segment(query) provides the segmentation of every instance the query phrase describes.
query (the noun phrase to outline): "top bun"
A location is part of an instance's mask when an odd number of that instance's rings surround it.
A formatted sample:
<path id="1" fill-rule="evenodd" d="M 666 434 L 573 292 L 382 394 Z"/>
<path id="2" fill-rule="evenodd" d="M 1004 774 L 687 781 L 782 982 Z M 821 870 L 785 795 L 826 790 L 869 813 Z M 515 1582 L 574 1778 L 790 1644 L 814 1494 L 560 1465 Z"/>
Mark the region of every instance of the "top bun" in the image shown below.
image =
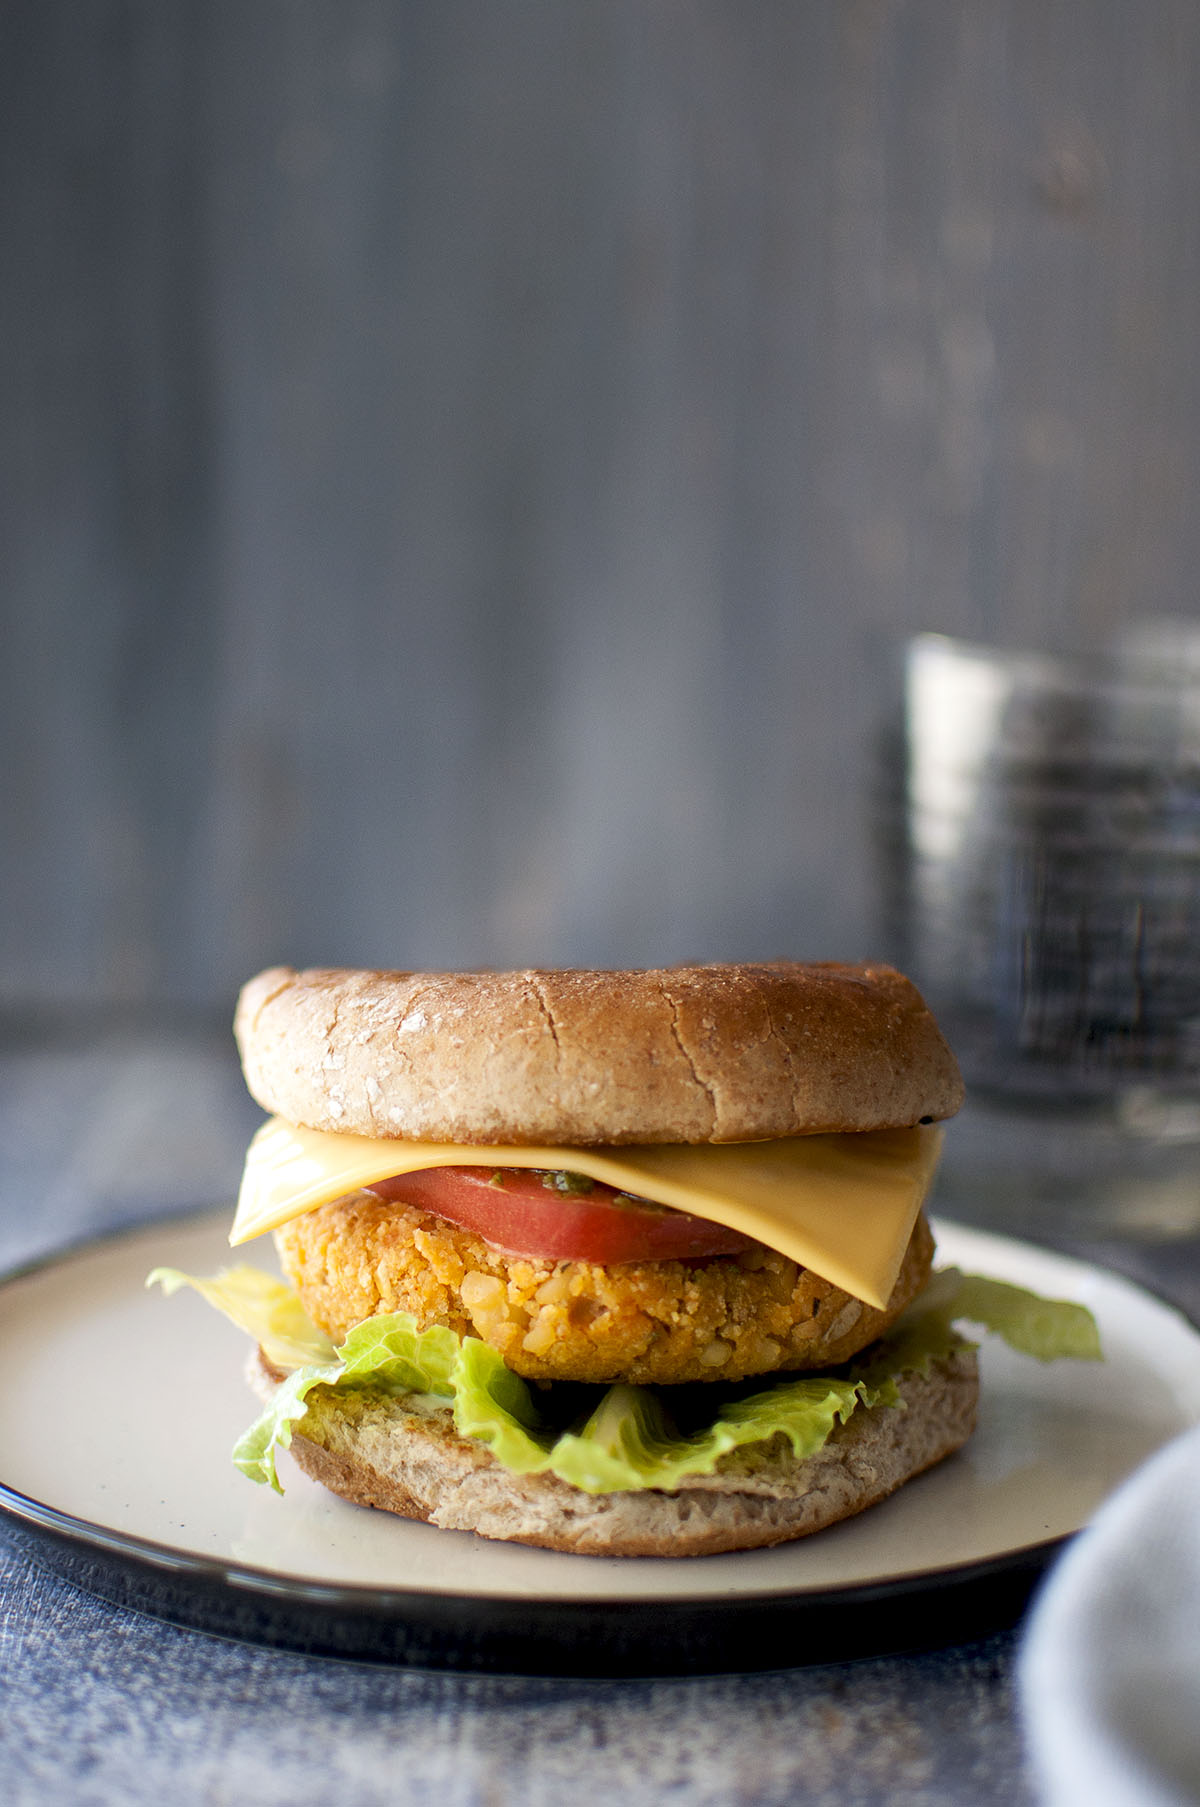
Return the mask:
<path id="1" fill-rule="evenodd" d="M 476 1144 L 713 1143 L 901 1127 L 954 1114 L 964 1095 L 957 1065 L 916 988 L 889 966 L 780 963 L 647 970 L 418 973 L 274 967 L 247 983 L 239 1001 L 234 1025 L 249 1089 L 263 1108 L 310 1128 L 376 1137 Z"/>

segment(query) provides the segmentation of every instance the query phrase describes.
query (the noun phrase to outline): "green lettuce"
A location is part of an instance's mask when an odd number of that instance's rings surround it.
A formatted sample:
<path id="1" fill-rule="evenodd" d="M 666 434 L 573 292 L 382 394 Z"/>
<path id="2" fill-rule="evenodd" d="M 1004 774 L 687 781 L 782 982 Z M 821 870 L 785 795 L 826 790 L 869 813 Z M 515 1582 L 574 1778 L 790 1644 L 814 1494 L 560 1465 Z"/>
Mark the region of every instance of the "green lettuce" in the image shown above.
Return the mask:
<path id="1" fill-rule="evenodd" d="M 457 1397 L 456 1368 L 463 1340 L 444 1326 L 421 1331 L 406 1313 L 368 1319 L 353 1328 L 337 1352 L 335 1361 L 301 1366 L 285 1378 L 262 1414 L 234 1446 L 233 1464 L 250 1478 L 282 1492 L 275 1461 L 277 1449 L 289 1447 L 294 1428 L 307 1416 L 309 1395 L 318 1387 L 343 1390 L 366 1389 L 394 1396 L 425 1396 L 449 1403 Z"/>
<path id="2" fill-rule="evenodd" d="M 552 1473 L 585 1493 L 677 1489 L 693 1476 L 712 1475 L 724 1455 L 783 1438 L 798 1459 L 814 1454 L 859 1406 L 902 1406 L 897 1379 L 967 1345 L 955 1327 L 960 1322 L 979 1324 L 1036 1360 L 1101 1358 L 1098 1331 L 1087 1308 L 1066 1301 L 1047 1301 L 1014 1285 L 944 1269 L 894 1326 L 855 1362 L 829 1374 L 657 1389 L 620 1384 L 606 1389 L 565 1384 L 535 1392 L 484 1342 L 437 1326 L 422 1332 L 408 1314 L 379 1315 L 356 1326 L 337 1349 L 307 1317 L 298 1298 L 284 1284 L 243 1266 L 202 1281 L 169 1269 L 149 1276 L 169 1292 L 188 1284 L 258 1340 L 271 1364 L 289 1371 L 266 1409 L 234 1447 L 234 1464 L 248 1477 L 282 1491 L 275 1462 L 321 1392 L 364 1390 L 396 1397 L 414 1395 L 450 1408 L 458 1432 L 484 1443 L 503 1466 L 517 1474 Z"/>
<path id="3" fill-rule="evenodd" d="M 339 1361 L 331 1364 L 307 1366 L 294 1371 L 278 1386 L 268 1407 L 235 1444 L 232 1455 L 235 1467 L 248 1478 L 260 1484 L 269 1484 L 278 1494 L 283 1492 L 276 1465 L 276 1452 L 290 1446 L 294 1429 L 309 1413 L 309 1396 L 317 1386 L 337 1388 L 344 1372 Z"/>
<path id="4" fill-rule="evenodd" d="M 688 1476 L 713 1473 L 721 1457 L 737 1448 L 785 1435 L 797 1456 L 811 1455 L 823 1445 L 839 1419 L 846 1419 L 861 1400 L 876 1402 L 866 1382 L 830 1377 L 791 1379 L 751 1392 L 746 1389 L 671 1388 L 672 1410 L 667 1409 L 667 1390 L 627 1385 L 571 1390 L 587 1397 L 583 1410 L 564 1428 L 554 1422 L 528 1385 L 509 1370 L 495 1351 L 476 1339 L 463 1339 L 454 1410 L 457 1431 L 484 1442 L 504 1467 L 518 1474 L 550 1472 L 586 1493 L 678 1488 Z"/>
<path id="5" fill-rule="evenodd" d="M 907 1322 L 922 1321 L 933 1314 L 945 1325 L 960 1321 L 978 1325 L 1000 1337 L 1018 1352 L 1045 1363 L 1064 1358 L 1087 1360 L 1103 1359 L 1099 1331 L 1091 1312 L 1080 1303 L 1048 1299 L 1014 1284 L 979 1275 L 964 1274 L 955 1267 L 938 1271 L 906 1316 Z"/>
<path id="6" fill-rule="evenodd" d="M 257 1341 L 269 1361 L 278 1368 L 290 1369 L 313 1363 L 330 1363 L 338 1359 L 334 1343 L 311 1322 L 296 1292 L 285 1283 L 245 1263 L 208 1278 L 192 1276 L 174 1268 L 158 1267 L 147 1277 L 146 1286 L 160 1285 L 168 1296 L 186 1286 L 198 1292 L 209 1303 Z"/>

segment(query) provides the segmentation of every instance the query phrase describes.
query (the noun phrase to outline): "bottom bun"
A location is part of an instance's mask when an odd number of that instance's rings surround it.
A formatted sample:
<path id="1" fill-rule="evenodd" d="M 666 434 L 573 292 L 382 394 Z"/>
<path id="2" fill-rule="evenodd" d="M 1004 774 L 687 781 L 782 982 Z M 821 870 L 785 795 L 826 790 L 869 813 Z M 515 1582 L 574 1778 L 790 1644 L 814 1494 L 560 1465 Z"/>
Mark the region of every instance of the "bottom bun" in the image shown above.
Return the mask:
<path id="1" fill-rule="evenodd" d="M 961 1446 L 974 1429 L 979 1382 L 974 1352 L 965 1348 L 897 1381 L 903 1407 L 859 1407 L 814 1456 L 797 1460 L 782 1437 L 726 1455 L 713 1475 L 692 1477 L 678 1492 L 644 1491 L 589 1495 L 550 1474 L 516 1475 L 501 1466 L 482 1443 L 456 1433 L 450 1409 L 422 1399 L 363 1392 L 336 1394 L 316 1390 L 309 1398 L 303 1431 L 294 1433 L 290 1449 L 302 1470 L 330 1490 L 355 1503 L 448 1528 L 564 1552 L 610 1556 L 687 1556 L 760 1548 L 806 1536 L 864 1510 Z M 268 1399 L 280 1377 L 258 1352 L 251 1360 L 249 1378 L 259 1396 Z"/>

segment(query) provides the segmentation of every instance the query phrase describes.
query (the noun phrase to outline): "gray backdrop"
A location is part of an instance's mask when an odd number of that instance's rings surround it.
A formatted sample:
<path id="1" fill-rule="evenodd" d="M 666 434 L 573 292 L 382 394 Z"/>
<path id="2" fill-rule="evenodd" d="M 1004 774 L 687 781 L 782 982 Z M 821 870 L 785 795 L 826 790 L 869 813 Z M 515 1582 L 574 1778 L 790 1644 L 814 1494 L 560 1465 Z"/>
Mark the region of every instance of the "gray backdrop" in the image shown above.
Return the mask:
<path id="1" fill-rule="evenodd" d="M 0 7 L 0 748 L 0 1003 L 226 1004 L 239 979 L 270 960 L 424 964 L 658 962 L 690 957 L 861 956 L 879 947 L 869 817 L 894 644 L 916 627 L 1055 647 L 1085 646 L 1140 613 L 1194 614 L 1198 555 L 1200 8 L 1186 0 L 19 0 Z"/>

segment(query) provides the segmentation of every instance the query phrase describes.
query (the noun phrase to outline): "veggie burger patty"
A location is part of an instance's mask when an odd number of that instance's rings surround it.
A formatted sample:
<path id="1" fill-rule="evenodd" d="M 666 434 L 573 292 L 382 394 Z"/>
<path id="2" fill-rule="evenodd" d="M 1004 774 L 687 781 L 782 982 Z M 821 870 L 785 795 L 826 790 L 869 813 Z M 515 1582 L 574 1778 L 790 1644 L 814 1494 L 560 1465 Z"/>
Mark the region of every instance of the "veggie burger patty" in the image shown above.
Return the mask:
<path id="1" fill-rule="evenodd" d="M 886 1309 L 874 1308 L 764 1245 L 707 1260 L 630 1262 L 605 1267 L 584 1260 L 556 1261 L 506 1254 L 469 1230 L 364 1190 L 292 1220 L 274 1233 L 282 1264 L 313 1321 L 338 1341 L 357 1323 L 382 1313 L 410 1312 L 422 1329 L 438 1324 L 491 1345 L 514 1373 L 533 1379 L 666 1385 L 835 1366 L 875 1339 L 926 1284 L 932 1262 L 933 1239 L 923 1214 L 918 1221 Z"/>

